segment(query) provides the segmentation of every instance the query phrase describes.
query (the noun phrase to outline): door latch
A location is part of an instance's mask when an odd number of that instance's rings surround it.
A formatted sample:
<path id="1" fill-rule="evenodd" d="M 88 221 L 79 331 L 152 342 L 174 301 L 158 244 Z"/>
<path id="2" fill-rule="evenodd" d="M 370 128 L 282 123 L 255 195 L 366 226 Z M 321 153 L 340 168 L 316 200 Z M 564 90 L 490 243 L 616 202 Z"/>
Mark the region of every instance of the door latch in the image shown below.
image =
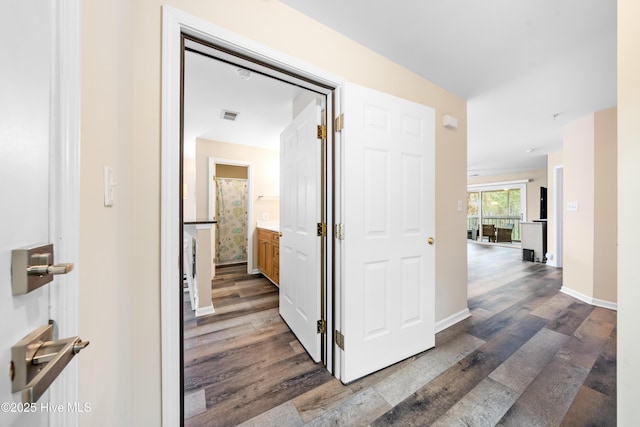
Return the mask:
<path id="1" fill-rule="evenodd" d="M 53 327 L 51 323 L 35 330 L 25 337 L 11 348 L 10 376 L 12 383 L 12 392 L 21 392 L 22 403 L 35 403 L 64 369 L 74 356 L 89 345 L 89 341 L 83 341 L 77 336 L 61 339 L 54 339 Z"/>
<path id="2" fill-rule="evenodd" d="M 52 244 L 46 244 L 16 249 L 12 250 L 12 295 L 20 295 L 28 293 L 52 281 L 55 274 L 65 274 L 70 272 L 73 268 L 73 263 L 53 264 L 54 253 Z"/>

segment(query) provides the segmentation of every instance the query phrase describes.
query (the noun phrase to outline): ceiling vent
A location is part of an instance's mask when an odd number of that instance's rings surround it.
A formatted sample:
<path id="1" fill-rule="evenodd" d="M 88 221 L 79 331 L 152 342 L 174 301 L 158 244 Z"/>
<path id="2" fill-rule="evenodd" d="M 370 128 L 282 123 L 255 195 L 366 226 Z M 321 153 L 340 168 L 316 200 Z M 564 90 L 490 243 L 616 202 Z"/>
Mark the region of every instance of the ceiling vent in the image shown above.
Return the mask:
<path id="1" fill-rule="evenodd" d="M 222 110 L 221 117 L 221 118 L 225 120 L 234 121 L 236 120 L 239 114 L 240 113 L 227 110 Z"/>

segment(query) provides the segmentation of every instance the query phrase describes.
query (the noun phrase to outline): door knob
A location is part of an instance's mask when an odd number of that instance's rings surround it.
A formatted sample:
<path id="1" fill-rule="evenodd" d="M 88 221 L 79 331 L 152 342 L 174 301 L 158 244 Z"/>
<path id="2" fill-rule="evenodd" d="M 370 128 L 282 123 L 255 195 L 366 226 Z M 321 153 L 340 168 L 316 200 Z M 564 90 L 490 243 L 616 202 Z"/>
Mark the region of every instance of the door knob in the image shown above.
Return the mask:
<path id="1" fill-rule="evenodd" d="M 433 245 L 434 244 L 434 240 L 433 237 L 429 237 L 427 241 L 429 245 Z"/>
<path id="2" fill-rule="evenodd" d="M 12 250 L 12 291 L 13 295 L 19 295 L 28 293 L 52 281 L 53 275 L 60 274 L 66 274 L 73 270 L 73 263 L 67 263 L 53 264 L 54 253 L 52 244 L 45 244 L 16 249 Z"/>

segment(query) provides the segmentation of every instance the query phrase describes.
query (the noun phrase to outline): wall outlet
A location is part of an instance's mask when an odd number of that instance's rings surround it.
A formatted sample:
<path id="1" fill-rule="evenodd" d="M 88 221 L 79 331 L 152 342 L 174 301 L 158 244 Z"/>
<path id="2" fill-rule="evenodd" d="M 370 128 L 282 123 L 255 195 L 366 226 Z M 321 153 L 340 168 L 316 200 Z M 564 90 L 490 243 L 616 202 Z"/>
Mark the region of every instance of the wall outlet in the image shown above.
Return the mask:
<path id="1" fill-rule="evenodd" d="M 262 213 L 262 220 L 264 221 L 268 221 L 269 219 L 269 213 Z"/>

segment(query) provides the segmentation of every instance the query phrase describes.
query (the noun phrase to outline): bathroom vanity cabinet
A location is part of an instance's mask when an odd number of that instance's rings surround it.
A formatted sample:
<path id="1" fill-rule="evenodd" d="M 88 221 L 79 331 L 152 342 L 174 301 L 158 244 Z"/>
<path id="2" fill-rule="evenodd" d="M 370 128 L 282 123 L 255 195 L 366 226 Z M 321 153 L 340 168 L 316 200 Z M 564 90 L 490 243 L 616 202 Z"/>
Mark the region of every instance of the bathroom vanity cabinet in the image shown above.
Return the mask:
<path id="1" fill-rule="evenodd" d="M 275 284 L 279 286 L 279 232 L 262 228 L 258 228 L 258 268 L 262 273 L 264 275 Z"/>

